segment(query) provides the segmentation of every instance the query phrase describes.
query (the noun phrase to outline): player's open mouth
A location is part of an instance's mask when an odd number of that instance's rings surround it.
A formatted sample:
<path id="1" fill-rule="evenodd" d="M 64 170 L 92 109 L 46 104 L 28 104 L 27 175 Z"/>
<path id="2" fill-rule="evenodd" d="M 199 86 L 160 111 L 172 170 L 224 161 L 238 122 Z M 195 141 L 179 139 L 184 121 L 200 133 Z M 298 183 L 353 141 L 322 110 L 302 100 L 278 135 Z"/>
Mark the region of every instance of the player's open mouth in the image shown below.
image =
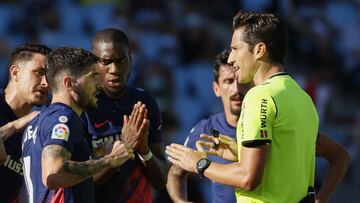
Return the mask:
<path id="1" fill-rule="evenodd" d="M 243 97 L 240 95 L 233 95 L 235 96 L 231 96 L 230 99 L 231 102 L 239 105 L 241 104 Z"/>
<path id="2" fill-rule="evenodd" d="M 111 79 L 113 80 L 108 80 L 108 83 L 110 87 L 117 88 L 122 86 L 122 83 L 120 79 Z"/>
<path id="3" fill-rule="evenodd" d="M 34 92 L 44 96 L 47 95 L 47 91 L 46 90 L 38 89 L 34 91 Z"/>

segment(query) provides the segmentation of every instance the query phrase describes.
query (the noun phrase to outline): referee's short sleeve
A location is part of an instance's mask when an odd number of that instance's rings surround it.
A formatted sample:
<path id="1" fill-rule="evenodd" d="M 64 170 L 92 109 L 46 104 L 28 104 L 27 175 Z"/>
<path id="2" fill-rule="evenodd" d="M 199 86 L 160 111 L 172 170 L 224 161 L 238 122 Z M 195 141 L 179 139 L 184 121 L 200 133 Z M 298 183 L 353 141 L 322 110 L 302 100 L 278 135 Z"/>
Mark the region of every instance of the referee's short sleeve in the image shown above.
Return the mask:
<path id="1" fill-rule="evenodd" d="M 241 140 L 242 146 L 249 147 L 258 146 L 264 144 L 270 144 L 272 140 L 272 132 L 274 120 L 276 116 L 277 111 L 275 102 L 271 96 L 267 92 L 265 88 L 254 88 L 245 96 L 239 121 L 238 126 L 237 132 Z"/>

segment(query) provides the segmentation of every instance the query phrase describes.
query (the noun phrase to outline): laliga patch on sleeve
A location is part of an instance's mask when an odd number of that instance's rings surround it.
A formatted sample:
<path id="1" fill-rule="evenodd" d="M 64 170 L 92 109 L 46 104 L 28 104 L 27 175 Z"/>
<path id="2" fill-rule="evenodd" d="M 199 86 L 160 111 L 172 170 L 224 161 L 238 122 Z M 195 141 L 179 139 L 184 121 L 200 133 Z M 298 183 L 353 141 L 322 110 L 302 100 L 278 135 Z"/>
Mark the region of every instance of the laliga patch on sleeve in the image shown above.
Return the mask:
<path id="1" fill-rule="evenodd" d="M 62 123 L 58 124 L 57 124 L 53 127 L 51 137 L 53 139 L 59 139 L 63 140 L 68 141 L 69 136 L 70 132 L 70 131 L 67 125 Z"/>

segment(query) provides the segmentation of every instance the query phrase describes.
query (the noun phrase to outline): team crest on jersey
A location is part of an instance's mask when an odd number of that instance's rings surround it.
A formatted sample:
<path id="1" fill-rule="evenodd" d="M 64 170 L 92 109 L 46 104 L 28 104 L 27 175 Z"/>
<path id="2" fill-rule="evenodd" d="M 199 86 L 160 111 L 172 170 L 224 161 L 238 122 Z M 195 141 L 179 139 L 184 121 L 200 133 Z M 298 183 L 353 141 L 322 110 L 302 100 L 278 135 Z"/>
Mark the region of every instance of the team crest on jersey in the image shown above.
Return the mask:
<path id="1" fill-rule="evenodd" d="M 68 120 L 69 119 L 65 116 L 60 116 L 58 119 L 58 121 L 62 123 L 66 123 Z"/>
<path id="2" fill-rule="evenodd" d="M 69 136 L 70 132 L 68 126 L 64 124 L 60 123 L 62 124 L 56 124 L 53 128 L 51 138 L 54 139 L 61 139 L 67 141 L 68 141 Z"/>

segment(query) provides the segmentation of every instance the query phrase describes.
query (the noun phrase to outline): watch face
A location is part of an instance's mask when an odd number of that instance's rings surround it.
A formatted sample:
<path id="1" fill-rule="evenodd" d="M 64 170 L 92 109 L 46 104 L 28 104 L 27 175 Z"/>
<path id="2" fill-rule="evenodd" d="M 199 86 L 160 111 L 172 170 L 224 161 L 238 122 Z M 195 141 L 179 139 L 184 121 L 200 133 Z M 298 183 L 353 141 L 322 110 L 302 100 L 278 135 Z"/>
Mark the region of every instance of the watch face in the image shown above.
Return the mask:
<path id="1" fill-rule="evenodd" d="M 201 168 L 205 167 L 207 163 L 207 160 L 205 159 L 201 159 L 198 163 L 198 167 Z"/>

